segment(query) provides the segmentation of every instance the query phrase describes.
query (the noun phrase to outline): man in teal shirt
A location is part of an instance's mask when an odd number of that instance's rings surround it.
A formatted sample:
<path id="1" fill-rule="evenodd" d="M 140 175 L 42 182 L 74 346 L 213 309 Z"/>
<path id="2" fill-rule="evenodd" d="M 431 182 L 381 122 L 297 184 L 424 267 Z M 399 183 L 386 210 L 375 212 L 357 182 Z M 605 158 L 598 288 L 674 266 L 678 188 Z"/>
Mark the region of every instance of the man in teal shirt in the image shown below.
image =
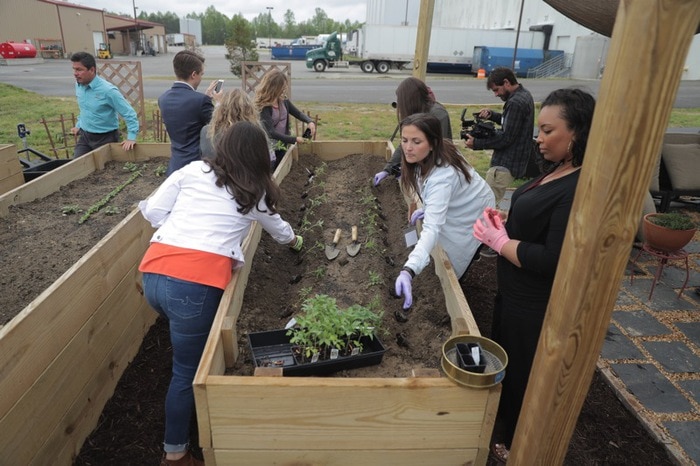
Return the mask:
<path id="1" fill-rule="evenodd" d="M 71 133 L 79 136 L 74 151 L 74 159 L 108 143 L 119 142 L 119 115 L 125 120 L 127 127 L 127 138 L 121 145 L 126 150 L 130 150 L 134 147 L 139 130 L 139 122 L 137 114 L 133 108 L 124 97 L 117 87 L 97 75 L 95 57 L 85 52 L 76 52 L 71 57 L 73 73 L 76 80 L 76 96 L 80 111 L 77 121 L 76 127 L 71 129 Z"/>

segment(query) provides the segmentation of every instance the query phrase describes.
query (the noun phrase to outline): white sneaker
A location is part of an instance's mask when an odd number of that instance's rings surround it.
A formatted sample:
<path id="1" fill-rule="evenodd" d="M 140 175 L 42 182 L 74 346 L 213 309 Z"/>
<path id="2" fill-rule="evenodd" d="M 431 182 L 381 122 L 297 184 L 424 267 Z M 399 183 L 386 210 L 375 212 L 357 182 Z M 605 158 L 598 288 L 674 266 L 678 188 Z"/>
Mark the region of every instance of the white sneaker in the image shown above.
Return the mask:
<path id="1" fill-rule="evenodd" d="M 486 258 L 493 258 L 498 256 L 498 253 L 494 250 L 489 247 L 485 246 L 480 250 L 480 256 Z"/>

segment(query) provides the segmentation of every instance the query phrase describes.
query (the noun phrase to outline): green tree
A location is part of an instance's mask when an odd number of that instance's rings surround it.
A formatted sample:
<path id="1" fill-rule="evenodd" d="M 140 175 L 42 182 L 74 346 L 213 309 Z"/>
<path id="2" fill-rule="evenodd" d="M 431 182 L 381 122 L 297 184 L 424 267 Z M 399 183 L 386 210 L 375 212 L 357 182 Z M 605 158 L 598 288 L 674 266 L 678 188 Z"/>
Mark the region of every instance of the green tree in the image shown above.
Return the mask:
<path id="1" fill-rule="evenodd" d="M 288 38 L 298 37 L 296 22 L 294 12 L 288 9 L 284 14 L 284 17 L 282 29 L 282 33 L 283 37 Z"/>
<path id="2" fill-rule="evenodd" d="M 315 13 L 313 17 L 310 21 L 312 25 L 316 32 L 316 35 L 324 33 L 329 33 L 333 32 L 334 27 L 337 23 L 330 19 L 326 13 L 323 9 L 319 7 L 315 8 Z"/>
<path id="3" fill-rule="evenodd" d="M 143 11 L 139 17 L 140 18 L 145 19 L 148 21 L 160 24 L 164 26 L 166 34 L 177 33 L 179 32 L 179 17 L 173 12 L 168 12 L 162 13 L 161 12 L 155 13 L 150 13 L 146 14 Z"/>
<path id="4" fill-rule="evenodd" d="M 203 44 L 216 44 L 218 45 L 225 44 L 226 32 L 228 26 L 230 22 L 226 16 L 216 10 L 214 6 L 209 6 L 201 17 L 202 35 L 202 40 Z"/>
<path id="5" fill-rule="evenodd" d="M 247 61 L 258 61 L 258 56 L 255 41 L 255 35 L 250 23 L 239 13 L 233 16 L 230 22 L 229 32 L 225 43 L 227 50 L 231 73 L 238 77 L 242 76 L 242 62 Z"/>

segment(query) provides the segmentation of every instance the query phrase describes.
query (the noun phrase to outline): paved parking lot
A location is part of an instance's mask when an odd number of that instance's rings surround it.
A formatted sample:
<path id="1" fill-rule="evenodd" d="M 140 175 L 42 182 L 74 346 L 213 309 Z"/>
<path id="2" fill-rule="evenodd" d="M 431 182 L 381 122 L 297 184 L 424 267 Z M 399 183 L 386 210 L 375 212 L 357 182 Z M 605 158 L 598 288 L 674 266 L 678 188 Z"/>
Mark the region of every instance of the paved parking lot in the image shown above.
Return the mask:
<path id="1" fill-rule="evenodd" d="M 375 73 L 367 74 L 354 67 L 349 69 L 331 70 L 319 73 L 306 69 L 304 61 L 292 61 L 293 99 L 302 101 L 368 103 L 389 103 L 393 100 L 395 90 L 399 80 L 411 75 L 411 70 L 398 71 L 394 70 L 382 75 Z M 0 67 L 0 82 L 11 84 L 43 95 L 72 97 L 74 93 L 71 65 L 67 59 L 54 60 L 44 60 L 42 64 L 28 61 Z M 443 103 L 460 105 L 469 104 L 495 104 L 500 103 L 485 87 L 485 81 L 471 76 L 443 74 L 429 74 L 425 80 Z M 179 48 L 171 47 L 168 53 L 156 56 L 126 57 L 117 57 L 116 60 L 137 60 L 141 62 L 144 79 L 144 92 L 147 99 L 155 99 L 170 86 L 174 78 L 172 67 L 172 58 Z M 205 46 L 200 49 L 206 58 L 205 79 L 224 79 L 227 86 L 240 87 L 241 80 L 233 76 L 229 69 L 230 64 L 225 57 L 225 46 Z M 522 79 L 524 86 L 531 91 L 536 101 L 540 101 L 553 89 L 572 86 L 587 88 L 597 96 L 600 80 L 542 79 Z M 700 81 L 682 81 L 676 99 L 675 108 L 700 107 Z M 269 60 L 269 51 L 260 49 L 260 60 Z"/>

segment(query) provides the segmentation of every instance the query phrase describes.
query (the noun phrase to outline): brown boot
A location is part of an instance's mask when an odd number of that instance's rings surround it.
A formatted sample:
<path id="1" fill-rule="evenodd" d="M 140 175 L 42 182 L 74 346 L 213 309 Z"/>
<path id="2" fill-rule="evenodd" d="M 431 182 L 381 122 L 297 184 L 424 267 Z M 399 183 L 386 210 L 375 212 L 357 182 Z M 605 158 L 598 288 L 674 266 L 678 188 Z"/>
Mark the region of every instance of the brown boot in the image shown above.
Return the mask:
<path id="1" fill-rule="evenodd" d="M 177 460 L 166 460 L 165 453 L 161 461 L 160 466 L 204 466 L 205 463 L 202 461 L 197 459 L 188 451 L 183 457 Z"/>

